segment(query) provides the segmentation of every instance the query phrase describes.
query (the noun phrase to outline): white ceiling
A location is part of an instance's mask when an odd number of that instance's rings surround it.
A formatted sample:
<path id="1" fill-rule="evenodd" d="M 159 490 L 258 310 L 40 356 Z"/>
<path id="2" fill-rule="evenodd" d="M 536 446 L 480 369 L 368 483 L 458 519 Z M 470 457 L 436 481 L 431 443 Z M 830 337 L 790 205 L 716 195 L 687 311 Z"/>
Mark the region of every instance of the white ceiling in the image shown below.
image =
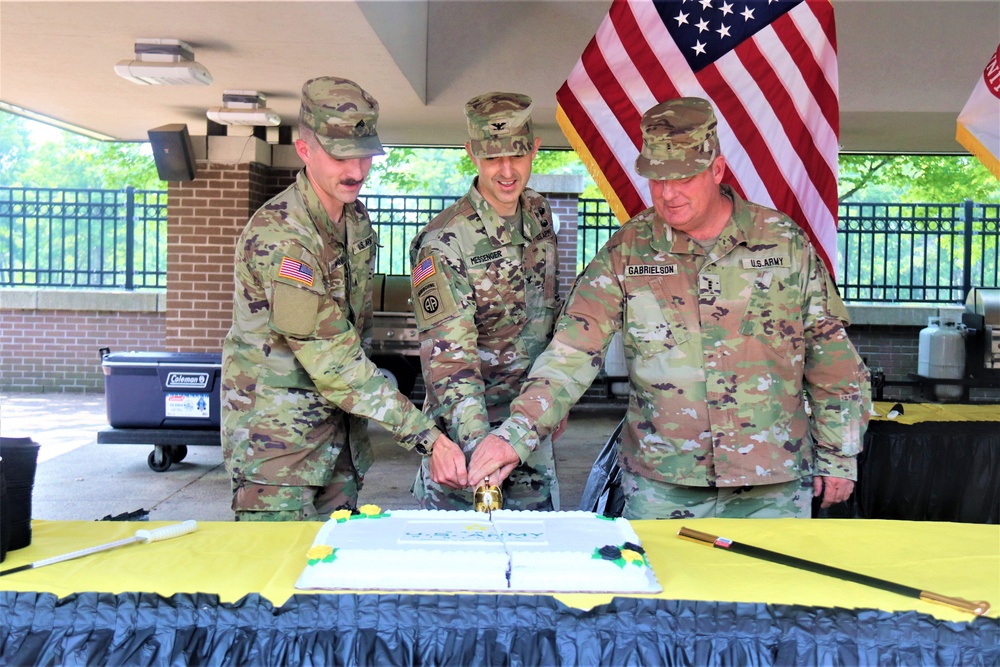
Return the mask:
<path id="1" fill-rule="evenodd" d="M 268 95 L 268 104 L 289 126 L 296 122 L 299 89 L 306 78 L 332 74 L 356 80 L 381 103 L 380 136 L 386 144 L 457 145 L 465 142 L 463 105 L 471 96 L 491 90 L 511 90 L 529 93 L 536 101 L 535 119 L 546 148 L 568 145 L 555 121 L 555 94 L 608 10 L 611 0 L 430 0 L 222 1 L 120 2 L 0 0 L 0 101 L 125 140 L 146 140 L 148 129 L 170 123 L 187 123 L 193 135 L 206 134 L 205 109 L 221 105 L 224 89 L 257 90 Z M 839 46 L 842 146 L 848 151 L 962 152 L 954 139 L 955 120 L 1000 38 L 1000 0 L 835 0 Z M 135 38 L 180 38 L 193 46 L 196 59 L 215 76 L 212 86 L 139 86 L 115 76 L 113 65 L 132 56 Z"/>

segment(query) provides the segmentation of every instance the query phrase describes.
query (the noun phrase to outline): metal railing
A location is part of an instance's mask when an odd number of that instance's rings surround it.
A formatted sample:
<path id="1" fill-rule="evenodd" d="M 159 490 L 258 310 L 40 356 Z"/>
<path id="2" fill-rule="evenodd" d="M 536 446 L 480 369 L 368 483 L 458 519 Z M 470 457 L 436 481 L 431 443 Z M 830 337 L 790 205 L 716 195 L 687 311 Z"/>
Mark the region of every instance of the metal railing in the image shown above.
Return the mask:
<path id="1" fill-rule="evenodd" d="M 839 212 L 838 239 L 838 285 L 845 300 L 885 302 L 963 302 L 971 287 L 998 287 L 998 240 L 1000 236 L 1000 204 L 978 204 L 967 200 L 961 204 L 896 204 L 874 203 L 841 204 Z"/>
<path id="2" fill-rule="evenodd" d="M 388 275 L 405 275 L 410 274 L 409 247 L 411 242 L 418 232 L 438 213 L 457 200 L 459 196 L 424 196 L 367 194 L 360 196 L 367 209 L 377 235 L 380 246 L 378 250 L 376 272 Z"/>
<path id="3" fill-rule="evenodd" d="M 1000 204 L 975 203 L 968 200 L 960 204 L 845 203 L 839 206 L 837 283 L 846 301 L 962 303 L 971 287 L 998 287 L 998 248 L 1000 244 Z M 577 272 L 581 271 L 619 226 L 605 200 L 581 199 L 579 206 Z"/>
<path id="4" fill-rule="evenodd" d="M 59 189 L 36 188 L 0 188 L 0 286 L 115 288 L 128 290 L 166 287 L 166 241 L 167 195 L 165 191 Z"/>
<path id="5" fill-rule="evenodd" d="M 602 199 L 588 199 L 580 198 L 578 205 L 578 211 L 577 259 L 576 274 L 579 275 L 613 234 L 620 228 L 620 224 L 606 201 Z"/>
<path id="6" fill-rule="evenodd" d="M 167 195 L 165 191 L 114 190 L 65 190 L 34 188 L 0 188 L 0 286 L 162 289 L 166 287 L 166 254 Z M 1000 205 L 966 202 L 959 204 L 920 204 L 856 203 L 840 205 L 838 284 L 846 301 L 918 302 L 961 302 L 971 287 L 999 287 Z M 380 242 L 376 271 L 391 275 L 409 273 L 409 243 L 421 228 L 459 196 L 411 196 L 370 194 L 362 195 Z M 577 272 L 581 271 L 620 226 L 604 200 L 580 198 L 578 212 Z"/>

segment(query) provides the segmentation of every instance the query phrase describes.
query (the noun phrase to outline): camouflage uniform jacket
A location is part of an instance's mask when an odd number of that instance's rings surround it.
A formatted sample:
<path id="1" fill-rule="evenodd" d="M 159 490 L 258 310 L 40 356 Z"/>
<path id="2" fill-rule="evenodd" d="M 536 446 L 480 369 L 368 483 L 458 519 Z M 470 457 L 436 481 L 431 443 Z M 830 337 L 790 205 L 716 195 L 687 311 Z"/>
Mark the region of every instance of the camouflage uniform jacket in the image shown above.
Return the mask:
<path id="1" fill-rule="evenodd" d="M 560 305 L 557 282 L 558 260 L 550 207 L 541 195 L 526 189 L 519 198 L 525 235 L 511 229 L 477 190 L 474 183 L 467 194 L 432 220 L 411 243 L 411 266 L 434 271 L 430 275 L 415 271 L 413 301 L 420 333 L 421 360 L 427 392 L 424 408 L 466 452 L 490 431 L 490 422 L 497 424 L 509 415 L 509 404 L 516 396 L 530 368 L 550 340 Z"/>
<path id="2" fill-rule="evenodd" d="M 590 384 L 600 368 L 603 352 L 617 329 L 622 331 L 630 383 L 629 405 L 619 450 L 621 465 L 630 472 L 657 481 L 693 486 L 736 486 L 780 483 L 812 474 L 856 479 L 856 462 L 867 421 L 870 392 L 868 373 L 846 334 L 847 312 L 827 271 L 800 227 L 782 213 L 741 200 L 729 187 L 723 187 L 735 209 L 709 256 L 685 234 L 669 228 L 651 207 L 622 226 L 579 277 L 548 349 L 539 359 L 508 420 L 498 431 L 523 459 L 541 435 L 551 430 Z"/>
<path id="3" fill-rule="evenodd" d="M 373 456 L 367 430 L 367 419 L 373 419 L 390 430 L 403 447 L 430 450 L 439 430 L 393 386 L 366 357 L 372 330 L 372 278 L 377 242 L 364 206 L 359 202 L 344 207 L 347 247 L 336 236 L 333 224 L 303 171 L 294 184 L 272 199 L 254 214 L 237 242 L 233 325 L 224 342 L 222 390 L 222 437 L 225 456 L 234 480 L 293 486 L 326 485 L 340 448 L 350 446 L 355 467 L 361 475 L 371 466 Z"/>

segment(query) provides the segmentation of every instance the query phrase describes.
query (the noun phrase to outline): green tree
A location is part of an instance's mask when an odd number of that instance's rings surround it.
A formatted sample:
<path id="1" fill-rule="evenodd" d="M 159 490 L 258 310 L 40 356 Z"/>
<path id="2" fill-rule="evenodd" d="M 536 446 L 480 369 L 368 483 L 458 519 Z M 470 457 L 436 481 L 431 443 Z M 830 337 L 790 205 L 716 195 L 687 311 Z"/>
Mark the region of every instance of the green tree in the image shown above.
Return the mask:
<path id="1" fill-rule="evenodd" d="M 439 196 L 460 195 L 465 193 L 469 186 L 469 179 L 460 169 L 460 162 L 468 162 L 464 149 L 392 147 L 386 149 L 386 156 L 375 161 L 368 179 L 367 191 L 382 194 L 405 194 Z"/>
<path id="2" fill-rule="evenodd" d="M 844 154 L 840 157 L 839 201 L 843 202 L 854 201 L 888 201 L 906 203 L 933 203 L 958 202 L 966 199 L 986 203 L 1000 203 L 1000 181 L 987 170 L 976 158 L 966 155 L 908 155 Z"/>
<path id="3" fill-rule="evenodd" d="M 56 188 L 120 189 L 130 186 L 140 189 L 164 189 L 165 185 L 158 177 L 151 151 L 147 143 L 125 142 L 104 142 L 62 130 L 49 138 L 37 139 L 32 136 L 31 128 L 36 123 L 2 111 L 0 115 L 0 142 L 4 146 L 0 157 L 0 184 L 10 186 Z"/>
<path id="4" fill-rule="evenodd" d="M 386 156 L 374 163 L 369 180 L 371 191 L 383 194 L 409 194 L 443 196 L 465 194 L 477 172 L 464 148 L 419 148 L 395 147 L 387 149 Z M 600 194 L 575 152 L 567 150 L 540 150 L 533 164 L 532 171 L 537 174 L 580 174 L 586 176 L 590 195 L 587 190 L 582 196 L 599 198 Z"/>
<path id="5" fill-rule="evenodd" d="M 27 160 L 30 153 L 30 131 L 24 119 L 18 116 L 4 112 L 0 112 L 0 185 L 16 185 L 20 184 L 21 175 L 27 164 Z"/>

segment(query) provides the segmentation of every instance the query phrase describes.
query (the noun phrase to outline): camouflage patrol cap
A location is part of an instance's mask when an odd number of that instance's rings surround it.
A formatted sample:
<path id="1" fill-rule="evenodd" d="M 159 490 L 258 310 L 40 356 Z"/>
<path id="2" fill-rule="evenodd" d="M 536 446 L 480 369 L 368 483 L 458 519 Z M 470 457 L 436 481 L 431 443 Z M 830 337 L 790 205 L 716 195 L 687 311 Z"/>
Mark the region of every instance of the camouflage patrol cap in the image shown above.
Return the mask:
<path id="1" fill-rule="evenodd" d="M 379 107 L 377 101 L 353 81 L 334 77 L 318 77 L 308 81 L 303 85 L 299 118 L 299 123 L 313 131 L 319 143 L 328 154 L 335 158 L 357 158 L 384 154 L 376 129 Z"/>
<path id="2" fill-rule="evenodd" d="M 465 107 L 470 139 L 470 152 L 477 158 L 512 156 L 520 156 L 530 153 L 534 147 L 534 136 L 531 126 L 530 114 L 532 109 L 532 99 L 526 95 L 514 93 L 492 92 L 476 96 L 467 102 Z"/>
<path id="3" fill-rule="evenodd" d="M 719 153 L 716 118 L 711 104 L 705 99 L 694 97 L 685 97 L 666 101 L 651 108 L 643 114 L 640 124 L 643 141 L 642 148 L 635 164 L 637 175 L 654 180 L 668 180 L 685 178 L 696 175 L 708 168 Z"/>

